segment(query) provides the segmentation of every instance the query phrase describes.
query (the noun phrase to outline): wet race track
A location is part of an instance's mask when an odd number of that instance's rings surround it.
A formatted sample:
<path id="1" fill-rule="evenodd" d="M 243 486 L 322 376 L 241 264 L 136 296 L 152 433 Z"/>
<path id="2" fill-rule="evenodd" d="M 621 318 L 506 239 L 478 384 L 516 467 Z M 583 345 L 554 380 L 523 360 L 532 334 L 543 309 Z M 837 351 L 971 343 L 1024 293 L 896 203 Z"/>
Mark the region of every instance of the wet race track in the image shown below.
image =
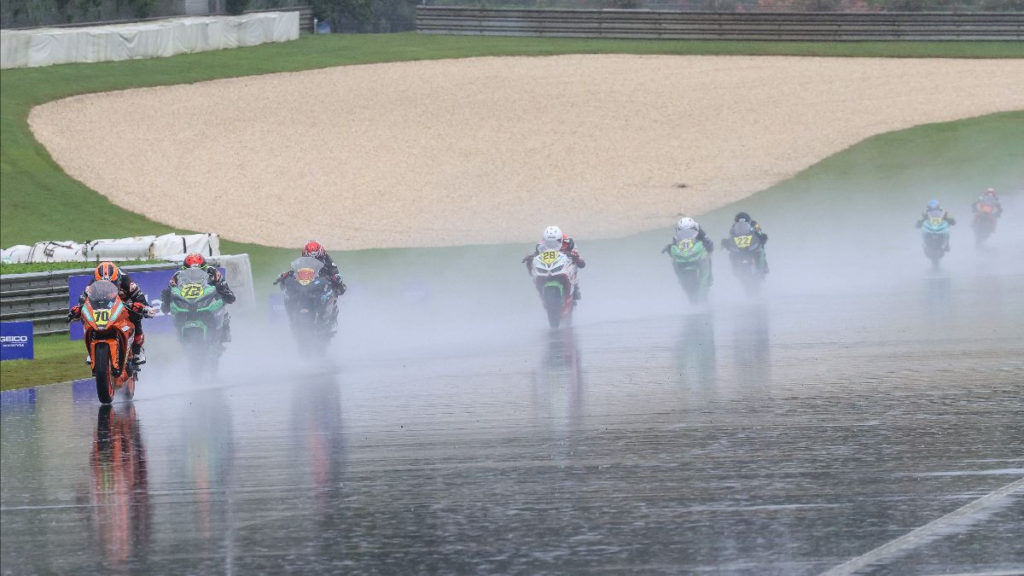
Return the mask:
<path id="1" fill-rule="evenodd" d="M 724 258 L 717 257 L 711 304 L 692 308 L 684 300 L 666 262 L 653 256 L 623 261 L 621 251 L 639 246 L 656 255 L 647 238 L 593 248 L 582 278 L 584 296 L 574 326 L 551 331 L 522 269 L 485 281 L 478 300 L 455 301 L 429 285 L 407 284 L 405 299 L 385 302 L 351 275 L 340 335 L 327 362 L 300 361 L 286 331 L 240 315 L 219 378 L 192 379 L 174 364 L 178 346 L 169 339 L 151 338 L 150 357 L 134 402 L 100 407 L 91 381 L 2 394 L 2 566 L 4 574 L 329 574 L 577 574 L 581 573 L 862 574 L 1024 574 L 1024 267 L 1002 252 L 976 252 L 964 242 L 933 272 L 913 241 L 889 261 L 853 272 L 806 255 L 783 258 L 788 244 L 769 245 L 773 273 L 761 299 L 740 295 Z M 628 278 L 609 269 L 636 265 Z"/>

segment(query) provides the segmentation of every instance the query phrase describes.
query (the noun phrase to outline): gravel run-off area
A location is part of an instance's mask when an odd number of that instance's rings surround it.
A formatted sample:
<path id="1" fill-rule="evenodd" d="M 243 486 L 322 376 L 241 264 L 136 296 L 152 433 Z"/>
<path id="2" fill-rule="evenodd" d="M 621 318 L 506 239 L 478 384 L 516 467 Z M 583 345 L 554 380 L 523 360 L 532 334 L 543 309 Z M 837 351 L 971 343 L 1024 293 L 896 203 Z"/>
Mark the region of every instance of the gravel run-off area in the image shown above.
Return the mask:
<path id="1" fill-rule="evenodd" d="M 608 238 L 671 225 L 681 213 L 697 215 L 762 190 L 870 136 L 917 125 L 1024 108 L 1024 60 L 899 59 L 707 56 L 572 55 L 568 56 L 480 58 L 351 66 L 72 97 L 33 108 L 29 120 L 33 132 L 67 173 L 126 208 L 179 228 L 218 233 L 227 239 L 293 247 L 315 237 L 333 250 L 531 241 L 551 222 L 580 238 Z"/>

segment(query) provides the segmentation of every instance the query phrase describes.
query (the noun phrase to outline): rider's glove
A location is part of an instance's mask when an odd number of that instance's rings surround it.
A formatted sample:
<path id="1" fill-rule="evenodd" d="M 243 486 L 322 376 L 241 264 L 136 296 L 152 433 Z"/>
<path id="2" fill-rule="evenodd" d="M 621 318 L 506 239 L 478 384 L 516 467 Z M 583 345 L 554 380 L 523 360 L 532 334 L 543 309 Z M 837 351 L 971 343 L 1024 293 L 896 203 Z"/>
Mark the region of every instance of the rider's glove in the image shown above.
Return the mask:
<path id="1" fill-rule="evenodd" d="M 140 302 L 134 302 L 131 307 L 132 311 L 137 314 L 141 316 L 146 316 L 149 311 L 148 307 L 144 303 Z"/>
<path id="2" fill-rule="evenodd" d="M 340 282 L 338 287 L 337 292 L 339 296 L 344 294 L 347 290 L 347 286 L 342 282 Z"/>
<path id="3" fill-rule="evenodd" d="M 81 317 L 81 305 L 77 305 L 70 308 L 66 319 L 70 322 L 70 321 L 75 320 Z"/>
<path id="4" fill-rule="evenodd" d="M 278 284 L 288 277 L 288 272 L 283 272 L 285 273 L 281 273 L 279 277 L 274 280 L 273 284 L 276 285 Z"/>
<path id="5" fill-rule="evenodd" d="M 670 251 L 672 244 L 670 243 L 671 244 L 666 244 L 666 245 L 661 251 L 661 253 L 666 254 Z"/>
<path id="6" fill-rule="evenodd" d="M 569 255 L 573 262 L 573 263 L 578 264 L 580 259 L 580 257 L 579 253 L 575 250 L 571 250 Z"/>

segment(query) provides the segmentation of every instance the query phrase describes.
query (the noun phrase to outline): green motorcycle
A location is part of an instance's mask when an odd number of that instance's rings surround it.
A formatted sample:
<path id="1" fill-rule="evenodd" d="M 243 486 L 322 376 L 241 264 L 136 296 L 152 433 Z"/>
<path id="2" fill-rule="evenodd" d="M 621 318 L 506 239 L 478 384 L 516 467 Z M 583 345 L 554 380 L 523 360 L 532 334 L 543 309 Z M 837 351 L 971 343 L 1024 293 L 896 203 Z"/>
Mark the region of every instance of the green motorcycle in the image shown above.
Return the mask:
<path id="1" fill-rule="evenodd" d="M 697 239 L 698 231 L 694 229 L 686 229 L 677 232 L 674 238 L 675 243 L 670 246 L 669 253 L 673 260 L 673 267 L 680 282 L 692 305 L 706 302 L 710 286 L 711 267 L 710 256 L 703 242 Z"/>
<path id="2" fill-rule="evenodd" d="M 223 349 L 222 338 L 228 316 L 224 300 L 212 284 L 206 271 L 196 268 L 191 268 L 179 272 L 177 285 L 171 287 L 169 312 L 172 317 L 179 340 L 191 360 L 190 367 L 193 373 L 197 374 L 209 369 L 216 370 Z"/>

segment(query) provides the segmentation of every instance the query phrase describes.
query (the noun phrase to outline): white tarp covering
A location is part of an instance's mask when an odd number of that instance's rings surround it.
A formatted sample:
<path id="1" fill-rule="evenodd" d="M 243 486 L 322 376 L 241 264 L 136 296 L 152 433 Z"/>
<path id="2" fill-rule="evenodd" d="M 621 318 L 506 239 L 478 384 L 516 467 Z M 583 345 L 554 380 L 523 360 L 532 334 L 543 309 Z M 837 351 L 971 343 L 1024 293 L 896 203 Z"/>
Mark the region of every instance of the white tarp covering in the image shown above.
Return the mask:
<path id="1" fill-rule="evenodd" d="M 187 253 L 200 253 L 208 257 L 220 256 L 219 236 L 215 234 L 194 234 L 188 235 L 166 234 L 159 236 L 144 236 L 128 238 L 94 240 L 83 244 L 72 241 L 54 242 L 39 242 L 32 246 L 19 245 L 3 250 L 2 256 L 5 263 L 70 262 L 77 261 L 157 259 L 183 258 Z"/>
<path id="2" fill-rule="evenodd" d="M 299 37 L 299 11 L 265 12 L 231 16 L 190 17 L 116 25 L 0 31 L 0 68 L 33 67 L 76 62 L 94 62 L 171 56 L 176 54 L 189 53 L 295 40 Z"/>

